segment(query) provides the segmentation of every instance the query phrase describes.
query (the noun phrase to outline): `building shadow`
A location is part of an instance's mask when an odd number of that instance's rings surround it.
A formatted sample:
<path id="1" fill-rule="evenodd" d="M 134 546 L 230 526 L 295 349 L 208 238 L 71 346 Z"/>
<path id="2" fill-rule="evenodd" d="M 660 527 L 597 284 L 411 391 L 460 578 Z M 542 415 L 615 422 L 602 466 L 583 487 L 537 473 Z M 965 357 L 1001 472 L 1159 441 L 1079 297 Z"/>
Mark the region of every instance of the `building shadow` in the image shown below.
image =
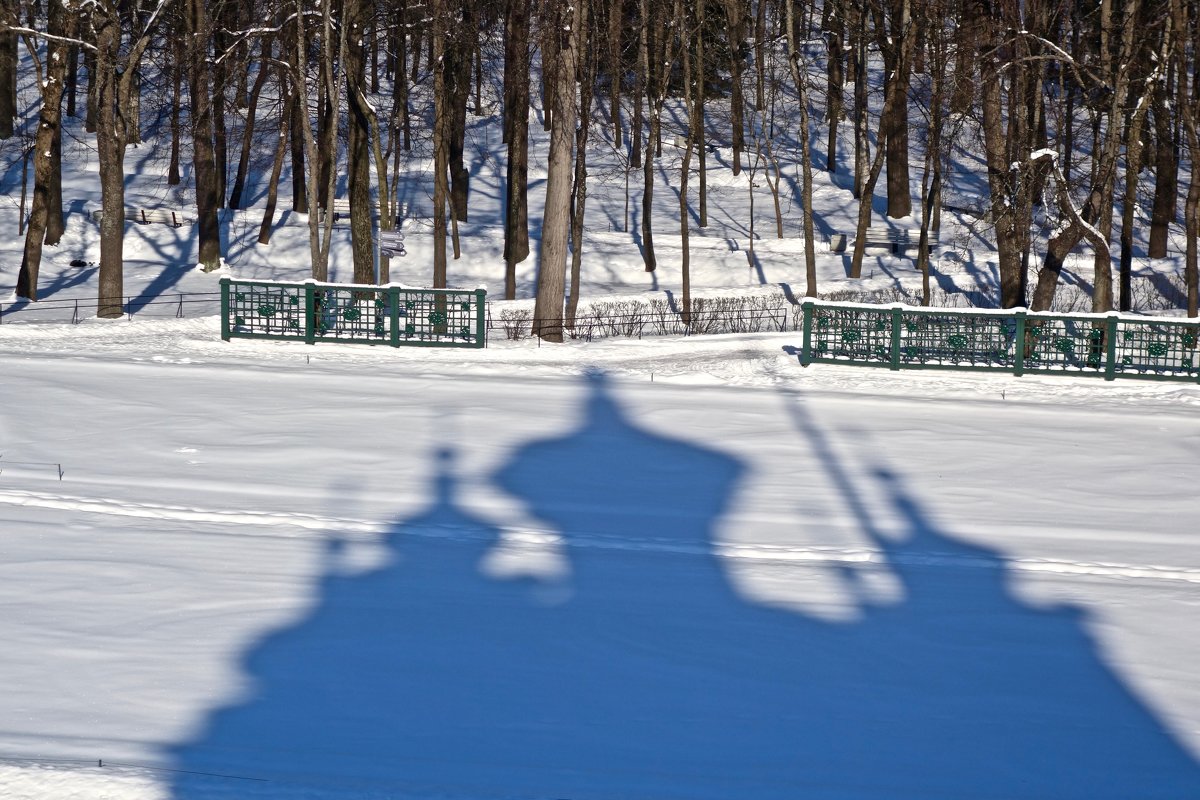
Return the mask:
<path id="1" fill-rule="evenodd" d="M 837 502 L 851 510 L 882 564 L 903 586 L 902 600 L 884 606 L 861 597 L 855 622 L 831 622 L 749 600 L 738 591 L 715 547 L 714 526 L 748 472 L 735 457 L 643 430 L 615 402 L 603 376 L 593 375 L 576 431 L 521 446 L 493 479 L 559 535 L 567 572 L 555 578 L 499 577 L 484 568 L 502 532 L 460 507 L 450 455 L 438 455 L 429 510 L 394 525 L 386 537 L 386 564 L 354 576 L 338 569 L 342 547 L 331 543 L 315 607 L 308 617 L 252 646 L 241 667 L 254 683 L 246 698 L 213 714 L 195 739 L 175 749 L 174 798 L 228 797 L 235 775 L 268 782 L 284 796 L 459 797 L 683 800 L 929 798 L 1180 798 L 1200 796 L 1198 765 L 1104 662 L 1078 608 L 1033 608 L 1011 594 L 1004 558 L 934 525 L 900 476 L 883 464 L 866 465 L 874 500 L 867 502 L 799 398 L 792 401 L 797 435 L 828 471 Z"/>

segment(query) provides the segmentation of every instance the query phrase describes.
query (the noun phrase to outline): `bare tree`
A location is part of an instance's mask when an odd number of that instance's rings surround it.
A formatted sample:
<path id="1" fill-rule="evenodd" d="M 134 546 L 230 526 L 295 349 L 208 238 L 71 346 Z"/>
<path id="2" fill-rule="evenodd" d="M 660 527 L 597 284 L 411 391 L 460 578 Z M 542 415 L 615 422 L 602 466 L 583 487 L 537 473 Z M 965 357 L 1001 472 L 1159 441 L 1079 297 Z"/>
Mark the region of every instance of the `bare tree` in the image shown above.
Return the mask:
<path id="1" fill-rule="evenodd" d="M 78 11 L 70 2 L 54 2 L 47 6 L 47 34 L 46 59 L 43 65 L 31 38 L 26 37 L 31 58 L 34 62 L 42 97 L 42 106 L 33 148 L 35 183 L 31 212 L 25 234 L 24 249 L 16 287 L 17 296 L 36 301 L 38 297 L 38 280 L 43 244 L 57 244 L 63 232 L 63 220 L 60 188 L 56 195 L 55 186 L 61 187 L 61 160 L 55 158 L 55 151 L 61 144 L 62 103 L 67 62 L 66 55 L 69 40 L 74 37 Z"/>
<path id="2" fill-rule="evenodd" d="M 571 257 L 570 280 L 566 311 L 566 323 L 569 328 L 574 328 L 580 293 L 584 224 L 587 193 L 587 148 L 591 123 L 597 57 L 595 44 L 600 40 L 592 30 L 592 0 L 576 0 L 581 7 L 579 18 L 579 36 L 575 49 L 578 61 L 577 72 L 580 87 L 579 96 L 579 120 L 576 126 L 575 163 L 571 205 Z"/>
<path id="3" fill-rule="evenodd" d="M 345 75 L 349 126 L 349 141 L 347 165 L 354 284 L 374 284 L 376 277 L 374 254 L 370 174 L 373 110 L 367 97 L 365 36 L 373 10 L 373 0 L 344 0 L 342 24 L 345 34 L 345 59 L 342 63 Z M 386 207 L 386 187 L 380 193 L 381 204 Z M 380 176 L 386 183 L 386 170 Z"/>
<path id="4" fill-rule="evenodd" d="M 818 294 L 815 255 L 815 235 L 812 205 L 813 201 L 813 185 L 811 155 L 809 138 L 808 85 L 807 65 L 798 46 L 798 39 L 794 0 L 786 0 L 786 23 L 788 42 L 789 65 L 793 82 L 797 91 L 800 126 L 799 134 L 802 177 L 802 194 L 801 198 L 805 247 L 806 281 L 806 296 L 814 297 Z M 830 118 L 831 142 L 837 127 L 836 119 Z M 833 150 L 828 156 L 832 162 Z M 840 104 L 840 85 L 838 89 Z"/>
<path id="5" fill-rule="evenodd" d="M 1174 49 L 1178 86 L 1177 104 L 1184 129 L 1190 164 L 1190 176 L 1184 211 L 1185 247 L 1185 280 L 1187 295 L 1187 316 L 1193 318 L 1199 316 L 1200 296 L 1200 241 L 1200 134 L 1196 117 L 1200 114 L 1200 79 L 1197 62 L 1200 57 L 1200 13 L 1184 0 L 1171 0 L 1171 16 L 1176 33 Z M 1196 83 L 1189 89 L 1189 74 Z"/>
<path id="6" fill-rule="evenodd" d="M 525 0 L 507 0 L 505 15 L 504 119 L 505 141 L 508 146 L 506 184 L 504 257 L 505 261 L 505 299 L 514 299 L 516 295 L 516 265 L 529 256 L 528 215 L 528 120 L 530 55 L 529 50 L 529 8 Z"/>
<path id="7" fill-rule="evenodd" d="M 170 1 L 159 0 L 146 15 L 137 15 L 129 21 L 135 28 L 128 32 L 129 47 L 122 47 L 127 32 L 123 28 L 122 4 L 116 0 L 99 0 L 92 3 L 86 24 L 90 32 L 88 48 L 94 52 L 98 162 L 101 187 L 102 219 L 100 225 L 100 258 L 97 315 L 106 319 L 123 315 L 123 244 L 125 221 L 125 182 L 124 160 L 127 147 L 135 132 L 137 119 L 126 112 L 133 108 L 132 97 L 136 89 L 137 68 Z"/>
<path id="8" fill-rule="evenodd" d="M 545 206 L 542 228 L 542 244 L 534 316 L 534 332 L 544 340 L 559 342 L 563 340 L 563 311 L 567 244 L 570 221 L 570 203 L 572 179 L 572 149 L 574 141 L 576 110 L 575 69 L 582 5 L 577 2 L 572 5 L 552 4 L 546 9 L 548 26 L 557 40 L 557 46 L 554 51 L 554 82 L 550 87 L 552 123 Z"/>
<path id="9" fill-rule="evenodd" d="M 879 0 L 872 5 L 876 20 L 876 33 L 885 68 L 885 102 L 880 128 L 881 141 L 877 144 L 886 148 L 888 217 L 907 217 L 912 212 L 908 163 L 908 97 L 912 66 L 912 54 L 915 30 L 912 20 L 912 0 Z"/>
<path id="10" fill-rule="evenodd" d="M 188 78 L 191 113 L 193 148 L 193 171 L 195 184 L 199 235 L 199 264 L 204 271 L 213 271 L 221 266 L 220 230 L 217 214 L 220 198 L 214 140 L 213 101 L 208 47 L 212 39 L 211 25 L 205 0 L 185 0 L 188 41 Z"/>

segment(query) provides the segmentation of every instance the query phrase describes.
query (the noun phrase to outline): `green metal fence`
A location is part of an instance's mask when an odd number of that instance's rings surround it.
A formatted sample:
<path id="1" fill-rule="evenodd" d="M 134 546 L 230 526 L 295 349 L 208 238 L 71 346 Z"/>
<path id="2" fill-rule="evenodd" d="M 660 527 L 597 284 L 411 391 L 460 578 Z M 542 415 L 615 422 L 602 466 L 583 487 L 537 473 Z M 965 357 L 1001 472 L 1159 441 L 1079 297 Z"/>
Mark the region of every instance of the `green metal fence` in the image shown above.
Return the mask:
<path id="1" fill-rule="evenodd" d="M 222 338 L 282 339 L 308 342 L 327 341 L 404 346 L 483 347 L 486 341 L 484 289 L 469 291 L 319 283 L 315 281 L 287 283 L 221 279 Z"/>
<path id="2" fill-rule="evenodd" d="M 927 309 L 901 306 L 862 306 L 806 300 L 801 304 L 803 340 L 801 363 L 845 363 L 901 369 L 926 368 L 1001 371 L 1015 373 L 1090 375 L 1112 380 L 1118 377 L 1200 382 L 1200 322 L 1176 319 L 1086 314 L 1065 315 L 1017 311 Z"/>

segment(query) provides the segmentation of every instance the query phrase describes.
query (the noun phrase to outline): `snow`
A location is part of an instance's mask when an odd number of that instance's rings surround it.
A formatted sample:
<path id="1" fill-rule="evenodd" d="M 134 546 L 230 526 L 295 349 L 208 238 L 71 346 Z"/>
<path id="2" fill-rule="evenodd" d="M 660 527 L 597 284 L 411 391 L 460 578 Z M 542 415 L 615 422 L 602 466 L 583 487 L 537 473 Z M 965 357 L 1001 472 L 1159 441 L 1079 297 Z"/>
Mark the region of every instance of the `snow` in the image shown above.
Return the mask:
<path id="1" fill-rule="evenodd" d="M 557 346 L 495 341 L 484 351 L 438 351 L 219 341 L 216 320 L 133 320 L 113 324 L 0 328 L 0 461 L 62 463 L 64 472 L 0 471 L 2 685 L 22 687 L 0 698 L 0 795 L 18 797 L 223 798 L 242 797 L 797 797 L 1185 797 L 1200 789 L 1200 684 L 1188 666 L 1200 655 L 1192 613 L 1200 597 L 1200 554 L 1189 482 L 1200 459 L 1200 387 L 944 374 L 893 375 L 833 366 L 801 368 L 787 351 L 795 333 L 611 341 Z"/>
<path id="2" fill-rule="evenodd" d="M 0 745 L 0 797 L 133 800 L 422 798 L 763 799 L 1182 798 L 1200 796 L 1199 556 L 1194 485 L 1200 458 L 1200 385 L 798 366 L 798 332 L 540 343 L 493 339 L 485 350 L 402 349 L 222 340 L 212 309 L 143 311 L 130 318 L 67 324 L 52 303 L 95 298 L 97 259 L 95 153 L 71 135 L 65 194 L 72 209 L 63 243 L 44 256 L 41 307 L 5 308 L 0 329 Z M 215 290 L 220 276 L 303 280 L 309 232 L 287 211 L 269 246 L 255 246 L 261 208 L 224 215 L 225 264 L 214 274 L 197 271 L 194 227 L 127 226 L 125 293 L 155 298 Z M 667 187 L 679 155 L 665 148 L 654 215 L 659 271 L 645 274 L 635 244 L 641 209 L 625 217 L 624 174 L 598 156 L 591 167 L 582 300 L 679 295 L 678 199 Z M 796 291 L 804 276 L 798 205 L 784 198 L 786 239 L 756 238 L 749 259 L 748 178 L 733 178 L 725 150 L 709 164 L 711 228 L 692 239 L 692 280 L 702 294 Z M 449 266 L 454 286 L 501 285 L 498 135 L 475 120 L 471 223 L 463 223 L 464 257 Z M 412 155 L 401 187 L 408 258 L 391 260 L 393 280 L 423 285 L 431 258 L 427 158 Z M 994 254 L 949 220 L 934 278 L 947 295 L 995 288 Z M 844 258 L 818 250 L 820 291 L 912 291 L 921 281 L 908 258 L 868 257 L 862 281 L 849 281 Z M 188 207 L 189 197 L 161 181 L 163 140 L 129 150 L 130 207 Z M 814 203 L 826 228 L 847 228 L 858 210 L 843 185 L 820 170 Z M 0 243 L 0 293 L 9 294 L 22 247 L 17 238 Z M 348 232 L 335 228 L 331 275 L 350 279 Z M 541 215 L 545 164 L 531 163 L 530 219 Z M 755 232 L 774 231 L 769 194 L 757 192 Z M 537 257 L 519 265 L 519 303 L 531 297 Z M 261 207 L 265 190 L 257 171 L 248 192 Z M 15 230 L 16 206 L 1 205 L 0 216 Z"/>

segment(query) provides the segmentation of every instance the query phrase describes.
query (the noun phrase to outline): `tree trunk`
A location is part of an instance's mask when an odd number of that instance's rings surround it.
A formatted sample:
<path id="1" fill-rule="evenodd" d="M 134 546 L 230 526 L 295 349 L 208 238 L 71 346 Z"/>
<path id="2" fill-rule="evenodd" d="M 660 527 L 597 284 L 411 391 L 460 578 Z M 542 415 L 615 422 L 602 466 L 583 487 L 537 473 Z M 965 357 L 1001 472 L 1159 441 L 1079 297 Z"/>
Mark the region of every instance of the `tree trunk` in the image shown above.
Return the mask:
<path id="1" fill-rule="evenodd" d="M 99 99 L 99 91 L 100 81 L 97 72 L 97 58 L 94 51 L 89 50 L 85 54 L 85 64 L 88 74 L 87 106 L 85 114 L 85 133 L 96 133 Z"/>
<path id="2" fill-rule="evenodd" d="M 288 146 L 291 115 L 295 100 L 295 95 L 287 90 L 285 81 L 281 80 L 280 84 L 286 97 L 284 109 L 281 114 L 278 137 L 270 178 L 268 184 L 268 193 L 258 239 L 258 244 L 269 245 L 278 195 L 278 187 Z"/>
<path id="3" fill-rule="evenodd" d="M 298 103 L 293 103 L 290 116 L 290 144 L 292 187 L 292 210 L 298 213 L 308 213 L 309 207 L 307 199 L 307 184 L 305 164 L 305 137 L 301 127 L 307 123 L 302 114 L 308 113 L 302 110 Z"/>
<path id="4" fill-rule="evenodd" d="M 1004 124 L 1001 83 L 1001 71 L 994 55 L 989 54 L 981 57 L 980 70 L 982 89 L 982 124 L 999 266 L 1000 280 L 1000 303 L 1003 308 L 1023 307 L 1025 303 L 1025 286 L 1021 231 L 1027 220 L 1019 219 L 1009 191 L 1010 162 L 1008 158 L 1008 139 Z M 970 10 L 966 13 L 974 13 L 979 9 Z"/>
<path id="5" fill-rule="evenodd" d="M 18 42 L 16 33 L 3 28 L 0 32 L 0 139 L 8 139 L 14 135 L 14 120 L 18 114 L 17 101 Z M 0 5 L 0 28 L 9 25 L 20 25 L 17 0 L 1 0 Z"/>
<path id="6" fill-rule="evenodd" d="M 1169 229 L 1175 221 L 1178 193 L 1178 154 L 1181 143 L 1176 133 L 1177 127 L 1172 124 L 1167 99 L 1170 91 L 1168 87 L 1160 86 L 1155 89 L 1155 102 L 1152 110 L 1154 123 L 1155 189 L 1150 232 L 1148 254 L 1150 258 L 1163 258 L 1167 256 Z"/>
<path id="7" fill-rule="evenodd" d="M 844 114 L 844 12 L 839 3 L 828 0 L 823 6 L 829 20 L 825 23 L 827 47 L 826 122 L 828 126 L 826 160 L 826 170 L 833 175 L 837 169 L 839 123 Z M 795 37 L 797 32 L 789 24 L 789 34 Z"/>
<path id="8" fill-rule="evenodd" d="M 586 151 L 591 120 L 591 111 L 596 64 L 596 48 L 592 46 L 597 40 L 591 33 L 591 0 L 579 0 L 581 7 L 579 18 L 579 39 L 575 49 L 578 60 L 577 66 L 580 88 L 579 111 L 579 122 L 576 128 L 575 159 L 571 211 L 571 271 L 566 313 L 566 326 L 573 329 L 580 296 L 581 265 L 587 188 Z"/>
<path id="9" fill-rule="evenodd" d="M 193 140 L 193 168 L 196 193 L 198 230 L 198 263 L 205 272 L 217 270 L 221 265 L 220 233 L 217 212 L 219 200 L 217 174 L 213 143 L 212 97 L 210 93 L 208 47 L 210 39 L 210 22 L 204 0 L 187 0 L 187 22 L 189 38 L 189 67 L 188 71 Z"/>
<path id="10" fill-rule="evenodd" d="M 1195 60 L 1200 57 L 1200 21 L 1192 20 L 1190 28 L 1188 21 L 1188 7 L 1183 0 L 1172 0 L 1171 9 L 1176 35 L 1175 41 L 1176 67 L 1179 80 L 1177 102 L 1178 113 L 1181 119 L 1190 162 L 1190 176 L 1184 211 L 1185 253 L 1184 275 L 1187 298 L 1187 316 L 1192 319 L 1200 315 L 1200 168 L 1200 132 L 1197 117 L 1200 113 L 1200 67 Z M 1196 84 L 1189 92 L 1188 75 L 1190 70 Z M 1189 51 L 1193 60 L 1192 64 L 1187 63 Z M 1193 38 L 1189 42 L 1188 35 L 1189 30 Z"/>
<path id="11" fill-rule="evenodd" d="M 465 137 L 467 106 L 471 93 L 472 59 L 478 27 L 468 3 L 464 8 L 464 17 L 446 37 L 446 48 L 444 73 L 450 113 L 448 120 L 449 124 L 448 161 L 450 180 L 450 202 L 454 219 L 459 222 L 468 222 L 468 204 L 470 173 L 464 163 Z"/>
<path id="12" fill-rule="evenodd" d="M 333 109 L 334 99 L 330 92 L 329 82 L 323 78 L 318 83 L 318 128 L 317 139 L 322 143 L 317 153 L 309 159 L 317 174 L 317 205 L 332 218 L 332 202 L 336 197 L 336 177 L 335 164 L 338 158 L 338 151 L 336 147 L 339 120 Z M 334 146 L 329 148 L 325 147 L 324 142 L 331 142 Z"/>
<path id="13" fill-rule="evenodd" d="M 449 152 L 449 113 L 446 82 L 445 45 L 445 30 L 448 23 L 445 0 L 432 0 L 431 59 L 433 63 L 433 92 L 434 114 L 433 142 L 434 156 L 433 227 L 433 288 L 445 288 L 447 280 L 446 244 L 447 230 L 446 208 L 449 194 L 448 172 Z"/>
<path id="14" fill-rule="evenodd" d="M 869 168 L 868 164 L 870 149 L 868 134 L 868 108 L 866 14 L 864 10 L 858 8 L 854 14 L 855 23 L 853 48 L 854 100 L 854 120 L 855 154 L 853 189 L 852 195 L 856 199 L 861 199 Z"/>
<path id="15" fill-rule="evenodd" d="M 611 1 L 608 5 L 607 65 L 610 81 L 609 91 L 610 120 L 612 127 L 612 139 L 615 147 L 619 147 L 622 141 L 622 127 L 620 101 L 624 68 L 621 53 L 622 38 L 623 4 Z"/>
<path id="16" fill-rule="evenodd" d="M 550 8 L 551 28 L 559 45 L 555 48 L 554 81 L 550 88 L 552 123 L 545 206 L 542 228 L 542 242 L 534 318 L 534 332 L 545 341 L 561 342 L 563 338 L 563 309 L 565 282 L 565 263 L 570 220 L 570 200 L 572 177 L 572 149 L 576 122 L 575 51 L 579 35 L 582 2 L 571 7 L 559 5 Z"/>
<path id="17" fill-rule="evenodd" d="M 654 179 L 652 144 L 658 134 L 656 126 L 657 118 L 653 111 L 656 73 L 651 55 L 651 29 L 652 21 L 650 16 L 652 0 L 641 0 L 642 17 L 641 38 L 641 58 L 645 99 L 651 113 L 642 163 L 643 173 L 643 189 L 641 222 L 642 244 L 642 255 L 646 273 L 656 270 L 656 259 L 653 243 L 652 220 L 652 210 Z M 640 125 L 636 135 L 641 136 Z"/>
<path id="18" fill-rule="evenodd" d="M 125 142 L 123 133 L 124 119 L 119 110 L 118 84 L 119 52 L 121 41 L 120 21 L 112 7 L 97 9 L 94 17 L 96 53 L 94 81 L 96 85 L 96 108 L 98 163 L 101 188 L 102 217 L 100 224 L 100 254 L 97 317 L 116 318 L 123 315 L 123 241 L 125 214 L 124 209 L 124 172 L 123 165 Z"/>
<path id="19" fill-rule="evenodd" d="M 688 122 L 685 146 L 680 172 L 679 207 L 681 247 L 681 276 L 682 302 L 680 311 L 684 326 L 691 326 L 690 233 L 689 228 L 688 187 L 694 144 L 697 137 L 696 91 L 694 83 L 703 81 L 703 71 L 701 67 L 699 79 L 693 72 L 690 55 L 693 45 L 689 22 L 681 0 L 675 0 L 675 19 L 682 27 L 679 35 L 683 41 L 682 52 L 682 64 L 683 94 Z M 696 40 L 702 38 L 697 31 Z"/>
<path id="20" fill-rule="evenodd" d="M 529 6 L 524 0 L 509 0 L 506 7 L 505 70 L 506 83 L 505 87 L 504 118 L 508 148 L 505 202 L 505 235 L 504 248 L 505 270 L 505 299 L 516 299 L 516 265 L 528 257 L 529 251 L 527 191 L 528 187 L 529 41 Z"/>
<path id="21" fill-rule="evenodd" d="M 705 40 L 704 21 L 707 15 L 705 0 L 697 0 L 697 33 L 695 37 L 696 47 L 695 91 L 696 101 L 689 115 L 696 115 L 696 123 L 693 129 L 698 160 L 698 224 L 700 228 L 708 228 L 707 187 L 707 150 L 705 128 L 706 85 L 707 67 L 705 57 Z"/>
<path id="22" fill-rule="evenodd" d="M 802 208 L 805 251 L 806 297 L 815 297 L 818 293 L 815 254 L 815 239 L 814 220 L 812 211 L 813 191 L 812 169 L 809 136 L 809 123 L 807 87 L 807 67 L 797 46 L 794 5 L 794 0 L 787 0 L 786 6 L 789 65 L 798 94 L 802 177 Z M 836 122 L 831 122 L 831 129 L 836 131 Z M 840 97 L 840 84 L 838 90 Z"/>
<path id="23" fill-rule="evenodd" d="M 1142 125 L 1147 111 L 1149 98 L 1145 97 L 1131 116 L 1125 133 L 1126 145 L 1125 186 L 1122 211 L 1122 224 L 1120 238 L 1119 277 L 1119 293 L 1118 308 L 1122 311 L 1130 311 L 1132 307 L 1132 267 L 1134 239 L 1135 213 L 1137 206 L 1137 191 L 1142 153 Z"/>
<path id="24" fill-rule="evenodd" d="M 890 40 L 894 43 L 884 51 L 893 50 L 891 69 L 885 88 L 886 95 L 884 116 L 885 120 L 881 126 L 881 133 L 887 149 L 887 216 L 894 218 L 906 217 L 912 213 L 911 193 L 908 160 L 908 94 L 910 79 L 913 32 L 911 22 L 911 0 L 898 0 L 892 4 Z"/>
<path id="25" fill-rule="evenodd" d="M 850 277 L 856 279 L 861 278 L 862 265 L 865 249 L 866 234 L 871 221 L 874 189 L 876 185 L 884 163 L 886 152 L 886 148 L 879 144 L 872 162 L 862 190 L 862 194 L 859 200 L 859 209 L 856 230 L 856 238 L 855 245 L 852 255 Z"/>
<path id="26" fill-rule="evenodd" d="M 226 91 L 229 67 L 227 59 L 217 59 L 210 68 L 211 92 L 211 108 L 213 139 L 213 155 L 215 186 L 215 199 L 217 208 L 224 207 L 227 194 L 228 152 L 228 132 L 225 120 L 226 100 Z M 213 41 L 217 56 L 225 55 L 228 50 L 228 35 L 221 31 L 212 31 L 211 24 L 209 38 Z M 234 4 L 228 3 L 225 8 L 235 8 Z M 245 76 L 246 70 L 240 72 Z"/>
<path id="27" fill-rule="evenodd" d="M 744 122 L 744 102 L 742 82 L 742 60 L 741 51 L 744 44 L 743 18 L 741 0 L 724 0 L 724 7 L 727 20 L 727 37 L 730 56 L 731 96 L 730 100 L 732 152 L 732 172 L 734 176 L 740 176 L 742 156 L 745 149 Z"/>
<path id="28" fill-rule="evenodd" d="M 179 185 L 181 181 L 181 130 L 180 119 L 183 73 L 183 63 L 185 56 L 184 37 L 180 36 L 175 42 L 171 67 L 172 81 L 172 98 L 170 122 L 171 142 L 167 182 L 171 186 Z"/>
<path id="29" fill-rule="evenodd" d="M 243 198 L 249 167 L 258 102 L 269 73 L 268 63 L 272 56 L 272 38 L 268 37 L 263 39 L 262 50 L 262 59 L 254 82 L 250 90 L 246 106 L 245 123 L 238 166 L 230 196 L 229 207 L 233 209 L 240 209 L 243 205 Z"/>
<path id="30" fill-rule="evenodd" d="M 67 107 L 66 112 L 69 117 L 76 117 L 76 100 L 78 77 L 79 45 L 70 45 L 68 52 L 68 64 L 66 80 L 66 93 Z"/>
<path id="31" fill-rule="evenodd" d="M 370 189 L 370 145 L 371 131 L 365 81 L 366 53 L 364 48 L 365 32 L 373 11 L 373 0 L 346 0 L 343 21 L 349 28 L 344 66 L 348 104 L 349 130 L 348 162 L 347 166 L 353 265 L 353 282 L 359 284 L 373 284 L 376 279 L 374 256 L 371 194 Z"/>
<path id="32" fill-rule="evenodd" d="M 402 146 L 406 152 L 411 151 L 411 125 L 409 109 L 409 91 L 406 66 L 407 52 L 407 36 L 403 27 L 395 37 L 397 42 L 396 67 L 393 73 L 393 86 L 394 108 L 399 116 L 402 132 Z M 402 24 L 407 18 L 407 0 L 401 0 L 399 15 Z"/>
<path id="33" fill-rule="evenodd" d="M 35 182 L 31 211 L 25 234 L 24 250 L 16 287 L 16 296 L 34 301 L 38 300 L 38 280 L 43 243 L 56 244 L 62 233 L 61 191 L 55 197 L 56 169 L 61 183 L 61 163 L 54 158 L 55 140 L 60 136 L 67 46 L 63 42 L 51 39 L 46 44 L 45 81 L 42 90 L 42 106 L 33 148 Z M 65 37 L 72 36 L 76 13 L 75 9 L 66 9 L 60 2 L 47 5 L 47 29 L 51 35 Z M 51 242 L 49 227 L 56 216 L 57 230 Z"/>

